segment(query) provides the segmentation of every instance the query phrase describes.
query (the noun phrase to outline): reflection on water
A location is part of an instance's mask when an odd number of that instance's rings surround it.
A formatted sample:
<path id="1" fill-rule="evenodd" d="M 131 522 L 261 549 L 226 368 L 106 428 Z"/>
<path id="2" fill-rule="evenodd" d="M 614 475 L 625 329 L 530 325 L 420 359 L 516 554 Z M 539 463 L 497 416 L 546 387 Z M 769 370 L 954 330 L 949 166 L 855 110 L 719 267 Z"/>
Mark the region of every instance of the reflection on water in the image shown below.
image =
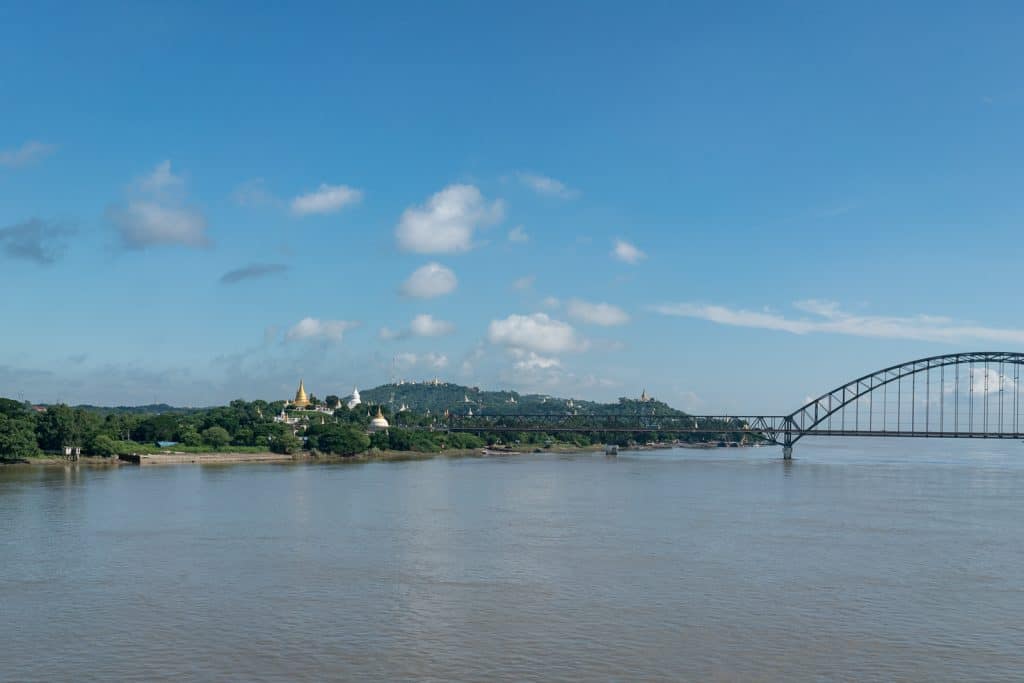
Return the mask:
<path id="1" fill-rule="evenodd" d="M 6 645 L 0 652 L 0 680 L 463 680 L 786 680 L 797 679 L 1008 680 L 1024 670 L 1024 527 L 1024 445 L 1012 442 L 807 441 L 799 443 L 793 463 L 783 463 L 774 448 L 555 456 L 550 455 L 325 466 L 276 465 L 102 469 L 10 467 L 0 470 L 0 612 Z"/>

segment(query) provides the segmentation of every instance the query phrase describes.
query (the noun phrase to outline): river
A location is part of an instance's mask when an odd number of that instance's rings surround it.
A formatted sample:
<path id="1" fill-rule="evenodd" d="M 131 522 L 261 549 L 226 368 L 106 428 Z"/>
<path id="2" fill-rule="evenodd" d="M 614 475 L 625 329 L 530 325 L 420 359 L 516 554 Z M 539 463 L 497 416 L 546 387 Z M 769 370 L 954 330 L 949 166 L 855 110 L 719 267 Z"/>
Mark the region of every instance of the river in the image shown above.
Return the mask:
<path id="1" fill-rule="evenodd" d="M 0 681 L 257 681 L 386 680 L 559 681 L 1020 680 L 1024 671 L 1024 445 L 1014 441 L 806 440 L 799 443 L 789 464 L 772 448 L 654 451 L 619 454 L 534 455 L 330 465 L 0 468 Z"/>

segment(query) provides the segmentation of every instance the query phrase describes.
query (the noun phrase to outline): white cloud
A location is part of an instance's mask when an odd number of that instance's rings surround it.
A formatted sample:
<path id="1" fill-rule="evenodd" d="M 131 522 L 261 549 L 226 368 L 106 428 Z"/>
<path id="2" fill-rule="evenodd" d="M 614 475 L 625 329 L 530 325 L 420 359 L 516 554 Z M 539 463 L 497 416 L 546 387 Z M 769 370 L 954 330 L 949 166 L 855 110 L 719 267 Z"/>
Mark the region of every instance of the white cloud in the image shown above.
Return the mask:
<path id="1" fill-rule="evenodd" d="M 527 275 L 517 279 L 513 283 L 513 288 L 522 291 L 529 289 L 533 286 L 535 279 L 535 275 Z"/>
<path id="2" fill-rule="evenodd" d="M 585 345 L 577 336 L 572 326 L 567 323 L 554 319 L 543 313 L 535 313 L 531 315 L 513 314 L 502 320 L 493 320 L 489 325 L 488 338 L 491 343 L 524 350 L 547 354 L 581 350 Z"/>
<path id="3" fill-rule="evenodd" d="M 123 205 L 109 208 L 107 215 L 118 230 L 125 245 L 131 248 L 140 249 L 150 246 L 165 245 L 180 245 L 192 247 L 200 247 L 209 246 L 210 242 L 206 234 L 207 221 L 199 211 L 184 207 L 167 205 L 158 201 L 136 200 Z"/>
<path id="4" fill-rule="evenodd" d="M 170 161 L 162 161 L 149 173 L 139 178 L 133 183 L 129 192 L 133 196 L 124 203 L 108 206 L 106 215 L 117 230 L 125 246 L 134 249 L 142 249 L 150 246 L 177 245 L 192 247 L 204 247 L 210 245 L 210 241 L 206 233 L 207 223 L 206 218 L 199 210 L 185 206 L 183 202 L 184 180 L 172 172 Z"/>
<path id="5" fill-rule="evenodd" d="M 922 315 L 904 316 L 855 315 L 841 310 L 837 303 L 809 300 L 793 304 L 798 310 L 808 313 L 811 317 L 789 317 L 770 311 L 752 311 L 721 306 L 690 303 L 652 305 L 651 310 L 664 315 L 697 318 L 725 325 L 782 331 L 794 334 L 827 333 L 853 336 L 953 343 L 976 341 L 1016 344 L 1024 343 L 1024 329 L 995 328 L 957 322 L 947 317 Z"/>
<path id="6" fill-rule="evenodd" d="M 996 369 L 990 368 L 974 368 L 969 371 L 973 394 L 982 394 L 985 392 L 987 383 L 988 392 L 995 393 L 999 391 L 1000 385 L 1000 374 Z M 1002 378 L 1002 387 L 1004 392 L 1011 391 L 1015 388 L 1015 383 L 1013 378 L 1004 374 Z"/>
<path id="7" fill-rule="evenodd" d="M 542 305 L 546 308 L 551 309 L 558 309 L 561 305 L 561 301 L 557 297 L 549 296 L 542 301 Z"/>
<path id="8" fill-rule="evenodd" d="M 326 184 L 321 184 L 316 190 L 296 197 L 291 201 L 291 210 L 293 214 L 300 216 L 315 214 L 325 214 L 337 212 L 346 206 L 360 202 L 363 195 L 363 191 L 344 185 L 333 186 Z"/>
<path id="9" fill-rule="evenodd" d="M 532 351 L 524 351 L 520 349 L 512 349 L 513 355 L 517 359 L 514 365 L 515 368 L 521 370 L 546 370 L 560 368 L 562 363 L 559 359 L 540 355 Z"/>
<path id="10" fill-rule="evenodd" d="M 454 331 L 455 327 L 451 322 L 435 319 L 431 314 L 420 314 L 413 318 L 410 327 L 412 334 L 419 336 L 441 336 L 450 334 Z"/>
<path id="11" fill-rule="evenodd" d="M 646 258 L 646 254 L 633 244 L 629 242 L 621 240 L 616 240 L 612 255 L 616 258 L 626 263 L 635 265 L 640 261 Z"/>
<path id="12" fill-rule="evenodd" d="M 27 166 L 37 162 L 53 154 L 57 149 L 56 145 L 34 141 L 27 141 L 17 148 L 4 150 L 0 150 L 0 166 L 5 166 L 13 168 Z"/>
<path id="13" fill-rule="evenodd" d="M 503 215 L 503 203 L 499 200 L 488 204 L 478 189 L 471 185 L 453 184 L 430 197 L 424 205 L 405 209 L 396 229 L 396 235 L 399 246 L 406 250 L 422 253 L 454 253 L 467 251 L 473 247 L 473 238 L 475 230 L 483 226 L 499 221 Z"/>
<path id="14" fill-rule="evenodd" d="M 511 229 L 508 234 L 508 241 L 521 244 L 529 241 L 529 236 L 524 230 L 523 226 L 519 225 Z"/>
<path id="15" fill-rule="evenodd" d="M 170 160 L 164 160 L 158 164 L 150 173 L 138 179 L 137 184 L 138 188 L 143 192 L 156 194 L 177 188 L 183 187 L 184 181 L 182 177 L 174 174 L 171 169 L 171 164 Z"/>
<path id="16" fill-rule="evenodd" d="M 457 279 L 455 273 L 450 269 L 435 262 L 431 262 L 415 270 L 402 286 L 401 291 L 404 295 L 417 298 L 432 298 L 451 293 L 457 287 Z"/>
<path id="17" fill-rule="evenodd" d="M 346 331 L 358 326 L 357 322 L 341 320 L 322 320 L 310 317 L 306 317 L 289 329 L 286 336 L 287 340 L 298 340 L 321 339 L 333 341 L 340 341 Z"/>
<path id="18" fill-rule="evenodd" d="M 578 197 L 580 193 L 576 190 L 568 187 L 562 182 L 553 178 L 537 174 L 527 173 L 519 173 L 518 176 L 520 182 L 538 194 L 565 199 L 572 199 Z"/>
<path id="19" fill-rule="evenodd" d="M 378 337 L 382 340 L 388 341 L 403 338 L 408 335 L 408 332 L 403 330 L 393 330 L 386 326 L 379 328 Z"/>
<path id="20" fill-rule="evenodd" d="M 435 369 L 442 369 L 448 366 L 449 360 L 446 355 L 432 352 L 423 354 L 418 354 L 410 352 L 397 353 L 394 359 L 395 366 L 404 369 L 408 369 L 418 365 L 426 366 Z"/>
<path id="21" fill-rule="evenodd" d="M 603 326 L 616 326 L 626 324 L 630 319 L 629 315 L 622 309 L 613 305 L 605 303 L 591 303 L 572 298 L 567 305 L 567 312 L 569 316 L 580 322 Z"/>

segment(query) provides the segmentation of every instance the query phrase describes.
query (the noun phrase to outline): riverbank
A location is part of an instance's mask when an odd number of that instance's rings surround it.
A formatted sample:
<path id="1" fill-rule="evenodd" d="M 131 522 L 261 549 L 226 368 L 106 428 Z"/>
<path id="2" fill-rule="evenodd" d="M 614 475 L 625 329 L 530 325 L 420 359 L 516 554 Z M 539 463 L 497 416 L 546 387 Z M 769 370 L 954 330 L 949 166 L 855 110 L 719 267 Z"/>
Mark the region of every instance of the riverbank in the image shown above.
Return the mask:
<path id="1" fill-rule="evenodd" d="M 567 444 L 558 444 L 543 448 L 528 448 L 494 447 L 479 449 L 450 449 L 433 453 L 412 451 L 374 450 L 352 456 L 345 456 L 306 452 L 290 455 L 267 452 L 214 452 L 196 453 L 168 452 L 115 457 L 82 456 L 78 461 L 72 461 L 60 456 L 50 455 L 18 459 L 0 460 L 0 466 L 65 466 L 73 464 L 100 467 L 112 467 L 128 465 L 180 465 L 184 464 L 219 465 L 250 463 L 294 463 L 298 462 L 343 463 L 355 463 L 424 460 L 440 457 L 450 458 L 508 456 L 552 453 L 557 454 L 570 453 L 599 452 L 604 450 L 604 444 L 581 446 Z"/>

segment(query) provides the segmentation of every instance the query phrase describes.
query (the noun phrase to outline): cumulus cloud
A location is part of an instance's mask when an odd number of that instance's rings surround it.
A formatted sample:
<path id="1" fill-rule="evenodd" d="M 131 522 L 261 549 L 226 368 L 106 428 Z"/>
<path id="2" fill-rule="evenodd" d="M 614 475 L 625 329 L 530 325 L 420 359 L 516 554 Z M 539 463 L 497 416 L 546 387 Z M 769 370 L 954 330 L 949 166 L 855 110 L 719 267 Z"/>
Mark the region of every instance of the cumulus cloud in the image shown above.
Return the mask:
<path id="1" fill-rule="evenodd" d="M 327 184 L 321 184 L 316 190 L 296 197 L 291 201 L 291 210 L 295 215 L 302 216 L 313 214 L 325 214 L 337 212 L 346 206 L 360 202 L 363 195 L 362 191 L 345 185 L 332 186 Z"/>
<path id="2" fill-rule="evenodd" d="M 502 218 L 504 209 L 501 200 L 488 203 L 478 189 L 473 185 L 452 184 L 430 197 L 424 205 L 405 209 L 396 229 L 396 238 L 401 249 L 422 253 L 454 253 L 467 251 L 473 247 L 474 232 L 479 228 L 498 221 Z"/>
<path id="3" fill-rule="evenodd" d="M 542 304 L 545 308 L 552 309 L 558 309 L 561 305 L 561 301 L 556 297 L 552 296 L 548 296 L 543 299 Z"/>
<path id="4" fill-rule="evenodd" d="M 457 279 L 455 273 L 450 269 L 435 262 L 431 262 L 415 270 L 402 286 L 401 291 L 406 296 L 417 298 L 432 298 L 451 293 L 457 287 Z"/>
<path id="5" fill-rule="evenodd" d="M 331 341 L 340 341 L 348 330 L 358 326 L 358 322 L 341 320 L 323 320 L 310 317 L 306 317 L 289 329 L 286 335 L 287 340 L 306 340 L 321 339 Z"/>
<path id="6" fill-rule="evenodd" d="M 53 154 L 57 149 L 56 145 L 31 140 L 24 143 L 19 147 L 0 151 L 0 165 L 14 168 L 27 166 L 38 162 Z"/>
<path id="7" fill-rule="evenodd" d="M 36 217 L 27 221 L 0 228 L 0 249 L 10 258 L 30 261 L 44 265 L 52 264 L 62 256 L 66 247 L 64 238 L 75 231 L 55 223 L 46 222 Z"/>
<path id="8" fill-rule="evenodd" d="M 426 336 L 430 337 L 450 334 L 454 331 L 455 327 L 451 322 L 435 319 L 431 314 L 420 314 L 413 318 L 410 327 L 412 334 L 419 336 Z"/>
<path id="9" fill-rule="evenodd" d="M 521 183 L 538 194 L 563 199 L 572 199 L 578 197 L 579 193 L 577 190 L 570 188 L 562 182 L 553 178 L 537 174 L 527 173 L 519 173 L 518 177 Z"/>
<path id="10" fill-rule="evenodd" d="M 508 234 L 508 240 L 513 243 L 521 244 L 529 241 L 529 236 L 525 231 L 524 227 L 520 225 L 511 229 Z"/>
<path id="11" fill-rule="evenodd" d="M 633 244 L 629 242 L 620 239 L 616 241 L 612 253 L 613 256 L 619 260 L 629 264 L 634 265 L 646 258 L 646 254 Z"/>
<path id="12" fill-rule="evenodd" d="M 490 323 L 488 330 L 488 338 L 491 343 L 508 347 L 545 354 L 551 354 L 579 350 L 585 345 L 578 337 L 573 327 L 567 323 L 551 318 L 546 313 L 536 313 L 529 315 L 513 314 L 504 319 L 494 320 Z"/>
<path id="13" fill-rule="evenodd" d="M 592 303 L 572 298 L 567 305 L 567 312 L 570 317 L 580 322 L 602 326 L 617 326 L 626 324 L 630 319 L 629 315 L 622 309 L 613 305 L 605 303 Z"/>
<path id="14" fill-rule="evenodd" d="M 169 160 L 159 164 L 148 174 L 138 179 L 133 185 L 133 196 L 125 203 L 109 206 L 106 212 L 107 218 L 117 230 L 125 246 L 132 249 L 143 249 L 150 246 L 177 245 L 192 247 L 204 247 L 210 245 L 210 241 L 206 234 L 207 223 L 204 215 L 198 210 L 185 206 L 183 202 L 184 180 L 173 174 Z"/>
<path id="15" fill-rule="evenodd" d="M 702 319 L 724 325 L 781 331 L 795 334 L 828 333 L 862 337 L 884 338 L 936 342 L 960 343 L 968 341 L 1019 344 L 1024 343 L 1024 329 L 986 327 L 957 321 L 947 317 L 923 315 L 900 316 L 857 315 L 844 311 L 834 302 L 808 300 L 794 303 L 794 308 L 808 315 L 797 317 L 788 316 L 767 310 L 757 311 L 730 308 L 725 306 L 690 303 L 669 303 L 652 306 L 650 310 L 664 315 Z"/>
<path id="16" fill-rule="evenodd" d="M 232 284 L 249 279 L 256 279 L 282 273 L 288 271 L 288 265 L 277 263 L 257 263 L 226 272 L 220 279 L 220 282 L 224 284 Z"/>

